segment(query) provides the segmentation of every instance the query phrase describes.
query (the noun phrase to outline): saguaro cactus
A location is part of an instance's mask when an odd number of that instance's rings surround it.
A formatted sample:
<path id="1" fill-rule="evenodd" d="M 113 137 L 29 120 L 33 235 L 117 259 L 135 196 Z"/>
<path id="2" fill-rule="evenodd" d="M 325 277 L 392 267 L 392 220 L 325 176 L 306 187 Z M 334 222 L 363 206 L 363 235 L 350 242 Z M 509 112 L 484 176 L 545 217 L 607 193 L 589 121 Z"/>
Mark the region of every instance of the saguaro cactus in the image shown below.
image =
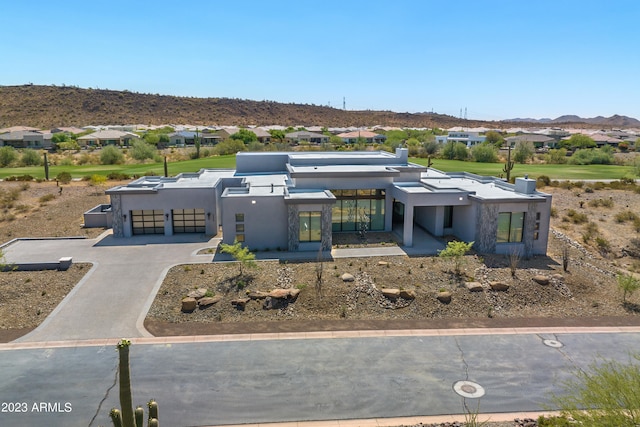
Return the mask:
<path id="1" fill-rule="evenodd" d="M 133 410 L 131 383 L 130 378 L 129 354 L 130 340 L 122 339 L 117 345 L 117 349 L 119 353 L 119 368 L 120 386 L 119 395 L 122 411 L 114 407 L 110 412 L 110 416 L 115 427 L 144 427 L 144 407 L 138 406 Z M 158 405 L 153 399 L 148 402 L 148 410 L 149 414 L 148 421 L 148 427 L 158 427 Z"/>
<path id="2" fill-rule="evenodd" d="M 506 174 L 506 178 L 508 183 L 510 181 L 510 177 L 511 171 L 514 167 L 514 163 L 515 162 L 511 161 L 511 146 L 512 145 L 508 144 L 508 154 L 507 161 L 504 166 L 503 170 Z"/>

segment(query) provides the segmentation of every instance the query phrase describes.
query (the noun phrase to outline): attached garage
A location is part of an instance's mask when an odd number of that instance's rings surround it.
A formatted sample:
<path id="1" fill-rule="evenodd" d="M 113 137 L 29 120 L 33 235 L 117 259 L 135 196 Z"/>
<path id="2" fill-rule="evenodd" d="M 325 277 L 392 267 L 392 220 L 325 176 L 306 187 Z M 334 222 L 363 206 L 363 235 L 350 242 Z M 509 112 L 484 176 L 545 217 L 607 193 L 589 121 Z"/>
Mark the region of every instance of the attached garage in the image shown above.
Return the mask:
<path id="1" fill-rule="evenodd" d="M 205 209 L 172 209 L 172 224 L 174 233 L 205 233 L 206 229 L 205 214 Z"/>
<path id="2" fill-rule="evenodd" d="M 164 225 L 164 214 L 163 210 L 134 210 L 130 211 L 133 235 L 156 234 L 164 234 L 165 230 Z"/>

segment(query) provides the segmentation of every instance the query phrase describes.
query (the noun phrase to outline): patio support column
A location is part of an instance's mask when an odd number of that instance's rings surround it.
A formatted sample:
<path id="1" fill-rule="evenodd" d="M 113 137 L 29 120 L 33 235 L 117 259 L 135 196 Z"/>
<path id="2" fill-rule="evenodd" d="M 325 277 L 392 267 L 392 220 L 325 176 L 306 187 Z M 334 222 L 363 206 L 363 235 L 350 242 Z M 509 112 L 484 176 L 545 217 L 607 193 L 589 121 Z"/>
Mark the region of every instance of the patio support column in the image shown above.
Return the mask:
<path id="1" fill-rule="evenodd" d="M 413 247 L 413 233 L 414 211 L 414 206 L 406 202 L 404 212 L 403 237 L 403 245 L 409 247 Z"/>

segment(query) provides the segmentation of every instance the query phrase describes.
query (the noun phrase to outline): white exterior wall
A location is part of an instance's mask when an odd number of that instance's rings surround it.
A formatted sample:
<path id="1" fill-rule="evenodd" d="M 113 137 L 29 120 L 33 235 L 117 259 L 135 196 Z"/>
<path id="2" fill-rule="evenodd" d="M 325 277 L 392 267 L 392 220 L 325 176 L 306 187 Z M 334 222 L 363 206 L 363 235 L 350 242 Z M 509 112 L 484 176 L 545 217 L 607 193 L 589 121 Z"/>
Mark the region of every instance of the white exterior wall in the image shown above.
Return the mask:
<path id="1" fill-rule="evenodd" d="M 295 178 L 295 188 L 312 189 L 383 189 L 387 190 L 393 185 L 393 177 L 365 177 L 345 178 L 316 177 L 312 178 Z"/>
<path id="2" fill-rule="evenodd" d="M 452 233 L 454 235 L 460 239 L 468 242 L 473 241 L 475 237 L 476 225 L 476 212 L 477 206 L 474 204 L 466 206 L 455 206 L 453 210 Z"/>

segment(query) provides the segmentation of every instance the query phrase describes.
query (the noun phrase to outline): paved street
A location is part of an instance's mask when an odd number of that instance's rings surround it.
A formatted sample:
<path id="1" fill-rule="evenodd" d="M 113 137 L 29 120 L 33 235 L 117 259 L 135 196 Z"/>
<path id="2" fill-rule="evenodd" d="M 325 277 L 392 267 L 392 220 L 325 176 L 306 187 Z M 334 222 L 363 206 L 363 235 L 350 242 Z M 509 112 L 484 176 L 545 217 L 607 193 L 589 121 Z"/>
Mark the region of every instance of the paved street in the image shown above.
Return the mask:
<path id="1" fill-rule="evenodd" d="M 560 382 L 576 367 L 584 368 L 597 356 L 626 361 L 629 353 L 640 351 L 640 333 L 536 333 L 488 335 L 438 335 L 445 332 L 425 331 L 426 335 L 365 337 L 286 339 L 282 340 L 208 341 L 185 343 L 185 338 L 166 343 L 144 344 L 142 339 L 130 348 L 134 401 L 143 404 L 152 397 L 159 401 L 161 424 L 172 426 L 189 426 L 319 420 L 353 419 L 462 413 L 462 399 L 452 388 L 457 380 L 470 380 L 484 388 L 486 393 L 479 401 L 481 412 L 539 411 Z M 3 402 L 27 402 L 28 413 L 0 413 L 0 425 L 40 426 L 109 426 L 108 410 L 119 405 L 115 381 L 117 358 L 113 339 L 111 344 L 70 348 L 11 349 L 12 344 L 0 345 L 0 396 Z M 31 410 L 34 402 L 59 402 L 62 408 L 67 402 L 73 410 L 65 413 L 42 413 Z M 544 340 L 550 340 L 561 348 L 545 345 Z M 479 400 L 469 399 L 472 406 Z"/>

